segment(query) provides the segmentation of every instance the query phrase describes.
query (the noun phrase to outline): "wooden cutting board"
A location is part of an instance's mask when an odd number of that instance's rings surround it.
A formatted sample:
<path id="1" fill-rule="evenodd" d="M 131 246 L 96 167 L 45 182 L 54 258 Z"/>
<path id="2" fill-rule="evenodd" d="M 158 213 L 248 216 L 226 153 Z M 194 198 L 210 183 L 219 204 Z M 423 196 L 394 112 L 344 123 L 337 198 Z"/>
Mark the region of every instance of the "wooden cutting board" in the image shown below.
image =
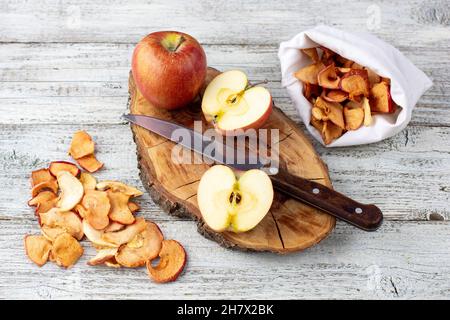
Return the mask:
<path id="1" fill-rule="evenodd" d="M 302 250 L 316 244 L 327 236 L 335 226 L 335 218 L 316 209 L 276 192 L 271 210 L 254 230 L 243 233 L 234 233 L 230 232 L 216 233 L 203 223 L 198 207 L 196 193 L 201 176 L 210 166 L 206 164 L 174 164 L 171 159 L 171 154 L 174 143 L 136 125 L 131 126 L 137 149 L 137 154 L 141 180 L 154 201 L 166 212 L 173 215 L 190 217 L 197 221 L 199 232 L 206 237 L 216 241 L 223 246 L 256 251 L 269 251 L 279 253 L 285 253 Z M 291 173 L 308 179 L 312 179 L 327 186 L 331 187 L 327 169 L 300 128 L 279 109 L 275 107 L 264 128 L 278 128 L 280 132 L 280 161 Z M 210 127 L 202 117 L 200 98 L 186 108 L 176 111 L 168 111 L 155 108 L 139 93 L 130 72 L 129 83 L 129 108 L 131 113 L 148 115 L 175 122 L 193 128 L 193 120 L 203 120 L 205 128 Z M 205 86 L 220 72 L 209 68 Z"/>

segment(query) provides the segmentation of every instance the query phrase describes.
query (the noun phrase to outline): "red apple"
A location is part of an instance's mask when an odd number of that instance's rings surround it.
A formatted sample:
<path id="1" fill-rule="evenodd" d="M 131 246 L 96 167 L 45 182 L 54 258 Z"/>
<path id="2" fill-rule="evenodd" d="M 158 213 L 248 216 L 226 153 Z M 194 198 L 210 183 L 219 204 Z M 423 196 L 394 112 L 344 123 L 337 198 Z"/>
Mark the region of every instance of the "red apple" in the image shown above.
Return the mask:
<path id="1" fill-rule="evenodd" d="M 139 42 L 135 48 L 132 59 L 132 72 L 137 87 L 144 97 L 155 107 L 167 109 L 175 109 L 183 107 L 195 99 L 204 83 L 207 69 L 206 56 L 203 49 L 196 39 L 187 34 L 174 31 L 160 31 L 148 35 Z"/>

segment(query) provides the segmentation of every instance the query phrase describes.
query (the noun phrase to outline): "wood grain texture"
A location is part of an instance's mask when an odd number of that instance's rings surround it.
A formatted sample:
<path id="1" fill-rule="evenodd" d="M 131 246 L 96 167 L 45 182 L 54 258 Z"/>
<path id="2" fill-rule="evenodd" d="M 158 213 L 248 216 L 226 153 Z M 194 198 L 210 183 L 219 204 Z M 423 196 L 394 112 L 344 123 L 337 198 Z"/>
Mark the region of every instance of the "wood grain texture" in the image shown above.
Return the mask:
<path id="1" fill-rule="evenodd" d="M 347 1 L 345 6 L 335 5 L 335 0 L 313 1 L 157 0 L 149 2 L 118 0 L 94 1 L 47 1 L 4 0 L 0 4 L 0 254 L 3 258 L 0 268 L 0 298 L 48 299 L 75 298 L 144 298 L 275 298 L 409 298 L 450 298 L 449 220 L 450 216 L 450 111 L 449 2 L 445 0 L 379 1 Z M 362 202 L 375 202 L 384 211 L 387 220 L 379 231 L 370 235 L 338 222 L 333 234 L 317 246 L 298 254 L 280 257 L 272 254 L 255 254 L 226 250 L 197 234 L 195 224 L 182 218 L 173 218 L 161 211 L 146 194 L 139 201 L 142 215 L 159 223 L 166 235 L 180 240 L 187 248 L 189 260 L 186 270 L 177 282 L 162 286 L 151 283 L 143 270 L 116 270 L 89 267 L 84 264 L 95 252 L 84 243 L 87 253 L 74 269 L 64 271 L 51 264 L 39 269 L 26 259 L 22 246 L 23 234 L 39 232 L 32 211 L 27 206 L 30 171 L 56 159 L 71 160 L 66 154 L 71 135 L 75 130 L 85 129 L 92 134 L 97 144 L 98 156 L 107 166 L 96 175 L 101 179 L 117 179 L 141 187 L 130 127 L 119 119 L 126 110 L 128 73 L 133 45 L 147 33 L 165 28 L 178 29 L 192 34 L 203 44 L 208 56 L 208 64 L 222 70 L 241 68 L 247 72 L 251 80 L 267 79 L 276 104 L 296 122 L 299 118 L 280 82 L 279 64 L 276 54 L 279 43 L 308 28 L 321 23 L 348 30 L 370 31 L 398 48 L 434 81 L 434 85 L 420 100 L 414 111 L 411 124 L 397 136 L 372 145 L 333 149 L 327 149 L 313 142 L 320 156 L 327 163 L 334 188 Z M 378 9 L 381 24 L 370 26 L 370 19 Z"/>
<path id="2" fill-rule="evenodd" d="M 367 233 L 338 222 L 334 232 L 319 245 L 299 253 L 281 256 L 269 253 L 252 253 L 225 249 L 199 235 L 191 221 L 185 221 L 165 215 L 165 220 L 156 219 L 154 215 L 142 214 L 158 223 L 166 237 L 179 239 L 187 249 L 188 261 L 185 270 L 176 282 L 165 285 L 154 284 L 148 279 L 144 268 L 119 270 L 100 267 L 88 267 L 87 260 L 95 255 L 95 251 L 87 241 L 81 242 L 86 252 L 75 266 L 68 270 L 63 270 L 53 264 L 48 264 L 41 268 L 37 267 L 25 257 L 22 246 L 23 235 L 27 233 L 38 234 L 38 228 L 30 209 L 30 217 L 23 219 L 0 219 L 0 254 L 7 259 L 0 267 L 0 297 L 23 299 L 168 299 L 184 298 L 189 299 L 211 298 L 224 299 L 317 299 L 321 298 L 334 299 L 448 299 L 450 295 L 450 275 L 448 241 L 450 234 L 447 222 L 385 222 L 380 232 Z"/>
<path id="3" fill-rule="evenodd" d="M 198 231 L 206 237 L 214 240 L 225 247 L 256 251 L 267 251 L 279 253 L 286 253 L 303 250 L 321 241 L 331 232 L 335 225 L 335 218 L 276 192 L 271 209 L 258 225 L 254 229 L 241 233 L 228 232 L 218 233 L 208 227 L 203 220 L 197 200 L 197 189 L 202 176 L 211 166 L 199 159 L 198 163 L 180 164 L 174 163 L 172 152 L 176 144 L 136 125 L 131 124 L 142 182 L 154 201 L 167 213 L 179 216 L 191 218 L 198 222 Z M 299 128 L 275 106 L 263 129 L 279 129 L 280 140 L 278 144 L 280 162 L 289 172 L 331 187 L 326 166 L 317 155 L 309 141 Z M 142 95 L 136 87 L 133 77 L 130 72 L 129 83 L 130 100 L 129 105 L 130 113 L 146 115 L 174 122 L 193 129 L 195 121 L 203 121 L 203 130 L 212 128 L 211 124 L 207 124 L 202 116 L 200 101 L 196 101 L 182 110 L 170 111 L 154 108 Z M 221 73 L 215 69 L 209 67 L 205 88 L 214 77 Z M 188 153 L 193 162 L 195 155 L 192 151 Z"/>
<path id="4" fill-rule="evenodd" d="M 82 107 L 84 112 L 78 112 L 77 122 L 88 123 L 96 122 L 107 123 L 117 123 L 119 119 L 117 115 L 124 107 L 128 94 L 128 79 L 123 75 L 128 74 L 132 50 L 135 44 L 80 43 L 82 44 L 29 43 L 23 44 L 0 44 L 0 58 L 2 69 L 0 76 L 0 111 L 2 115 L 0 123 L 73 123 L 72 114 Z M 244 70 L 252 81 L 269 80 L 268 86 L 277 105 L 296 121 L 300 120 L 286 92 L 280 84 L 281 75 L 277 56 L 278 42 L 271 45 L 256 46 L 242 45 L 204 45 L 209 64 L 221 70 L 236 68 Z M 398 48 L 429 76 L 434 80 L 434 86 L 425 93 L 414 110 L 412 124 L 431 126 L 447 126 L 450 115 L 448 104 L 450 96 L 450 82 L 448 76 L 450 69 L 449 59 L 443 58 L 443 49 L 439 47 L 416 48 L 406 46 Z M 53 112 L 56 104 L 60 113 Z"/>
<path id="5" fill-rule="evenodd" d="M 283 0 L 257 1 L 201 0 L 186 1 L 172 0 L 155 0 L 148 2 L 122 0 L 90 1 L 77 1 L 63 0 L 56 3 L 52 1 L 32 2 L 25 0 L 4 0 L 2 4 L 0 18 L 1 42 L 79 42 L 134 43 L 151 31 L 177 28 L 191 34 L 203 43 L 218 44 L 273 44 L 293 36 L 301 30 L 319 24 L 327 24 L 349 30 L 369 30 L 397 46 L 447 45 L 442 43 L 449 39 L 448 30 L 448 19 L 449 4 L 446 0 L 434 1 L 419 0 L 405 1 L 392 1 L 382 0 L 377 2 L 349 0 L 345 6 L 339 6 L 332 0 L 291 1 Z M 369 23 L 374 13 L 379 13 L 380 25 Z M 410 41 L 415 38 L 421 41 Z"/>

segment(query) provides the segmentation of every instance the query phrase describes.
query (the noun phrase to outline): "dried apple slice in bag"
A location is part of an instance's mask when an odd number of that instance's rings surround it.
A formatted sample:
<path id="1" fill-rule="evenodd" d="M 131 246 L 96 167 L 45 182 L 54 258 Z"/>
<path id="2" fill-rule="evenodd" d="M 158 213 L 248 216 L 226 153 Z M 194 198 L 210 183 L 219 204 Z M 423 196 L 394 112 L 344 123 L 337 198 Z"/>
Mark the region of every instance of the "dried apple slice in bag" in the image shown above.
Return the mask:
<path id="1" fill-rule="evenodd" d="M 52 248 L 52 243 L 45 238 L 41 235 L 26 235 L 24 239 L 25 249 L 26 253 L 30 260 L 40 267 L 44 265 L 48 260 L 50 252 Z"/>
<path id="2" fill-rule="evenodd" d="M 394 104 L 390 94 L 390 89 L 389 85 L 385 82 L 381 82 L 376 84 L 371 88 L 370 93 L 370 107 L 372 112 L 383 113 L 391 113 L 395 111 L 395 104 Z"/>
<path id="3" fill-rule="evenodd" d="M 357 130 L 363 124 L 364 118 L 364 111 L 362 106 L 351 102 L 350 102 L 345 105 L 344 110 L 344 115 L 346 127 L 345 126 L 346 130 Z"/>
<path id="4" fill-rule="evenodd" d="M 343 129 L 333 123 L 334 122 L 329 121 L 323 122 L 322 135 L 323 140 L 326 145 L 330 144 L 330 143 L 341 136 L 343 132 Z"/>
<path id="5" fill-rule="evenodd" d="M 302 52 L 308 56 L 312 61 L 314 63 L 320 62 L 319 61 L 319 56 L 316 48 L 308 48 L 306 49 L 301 49 L 301 53 Z"/>
<path id="6" fill-rule="evenodd" d="M 106 228 L 109 223 L 109 217 L 108 217 L 111 207 L 110 200 L 106 192 L 102 191 L 94 190 L 87 190 L 84 195 L 82 199 L 81 204 L 86 210 L 84 213 L 84 218 L 88 220 L 89 224 L 96 229 L 100 230 Z"/>
<path id="7" fill-rule="evenodd" d="M 353 97 L 360 95 L 365 95 L 363 96 L 368 97 L 369 93 L 369 83 L 367 70 L 353 69 L 351 71 L 343 75 L 340 82 L 340 89 L 344 91 L 349 93 L 349 98 L 353 100 Z"/>
<path id="8" fill-rule="evenodd" d="M 146 261 L 156 258 L 160 251 L 162 246 L 163 236 L 158 226 L 152 222 L 146 221 L 147 225 L 145 229 L 139 233 L 129 242 L 121 246 L 115 257 L 116 261 L 122 266 L 132 268 L 145 265 Z"/>
<path id="9" fill-rule="evenodd" d="M 366 68 L 367 72 L 368 72 L 368 76 L 369 84 L 370 88 L 371 88 L 376 84 L 380 82 L 381 82 L 381 77 L 372 70 L 368 68 Z"/>
<path id="10" fill-rule="evenodd" d="M 369 102 L 369 100 L 365 97 L 364 97 L 362 102 L 364 113 L 364 120 L 363 122 L 364 126 L 369 126 L 372 124 L 373 120 L 371 113 L 371 108 Z"/>
<path id="11" fill-rule="evenodd" d="M 348 93 L 344 91 L 338 89 L 336 90 L 323 91 L 322 94 L 323 99 L 324 99 L 329 102 L 335 102 L 339 103 L 343 102 L 348 99 Z"/>
<path id="12" fill-rule="evenodd" d="M 294 76 L 298 79 L 304 83 L 314 84 L 317 85 L 318 83 L 317 77 L 320 71 L 322 71 L 325 67 L 325 66 L 322 62 L 318 62 L 302 68 L 296 72 L 295 72 Z"/>
<path id="13" fill-rule="evenodd" d="M 339 89 L 340 79 L 336 73 L 336 69 L 334 63 L 332 63 L 319 72 L 317 77 L 319 86 L 330 89 Z"/>
<path id="14" fill-rule="evenodd" d="M 345 128 L 345 126 L 343 116 L 343 108 L 341 104 L 333 102 L 329 102 L 319 97 L 319 99 L 318 97 L 314 106 L 315 107 L 322 109 L 327 117 L 327 119 L 331 121 L 336 125 L 343 129 Z"/>
<path id="15" fill-rule="evenodd" d="M 87 132 L 83 131 L 76 131 L 72 139 L 69 151 L 69 153 L 73 158 L 77 160 L 78 159 L 94 153 L 95 147 L 94 143 L 91 137 Z"/>
<path id="16" fill-rule="evenodd" d="M 328 119 L 327 115 L 326 115 L 324 110 L 320 108 L 316 107 L 313 107 L 311 111 L 312 117 L 316 119 L 316 120 L 327 121 Z"/>
<path id="17" fill-rule="evenodd" d="M 313 117 L 312 116 L 310 122 L 313 127 L 317 129 L 320 133 L 322 133 L 323 127 L 323 125 L 324 121 L 316 119 Z"/>
<path id="18" fill-rule="evenodd" d="M 65 268 L 69 268 L 76 263 L 83 254 L 84 250 L 77 240 L 68 233 L 63 233 L 58 235 L 54 241 L 51 253 L 52 259 L 60 266 Z"/>
<path id="19" fill-rule="evenodd" d="M 309 100 L 312 98 L 317 98 L 321 93 L 321 89 L 318 85 L 307 83 L 303 83 L 303 94 L 305 98 Z"/>
<path id="20" fill-rule="evenodd" d="M 163 240 L 161 250 L 159 254 L 159 263 L 155 266 L 153 266 L 151 260 L 147 261 L 147 270 L 149 275 L 155 282 L 162 283 L 170 282 L 176 280 L 180 274 L 183 270 L 186 263 L 186 253 L 182 245 L 178 242 L 174 240 Z"/>
<path id="21" fill-rule="evenodd" d="M 69 211 L 73 209 L 81 200 L 84 194 L 83 186 L 80 181 L 76 178 L 70 173 L 66 171 L 62 171 L 58 173 L 57 179 L 61 191 L 57 205 L 61 211 Z"/>

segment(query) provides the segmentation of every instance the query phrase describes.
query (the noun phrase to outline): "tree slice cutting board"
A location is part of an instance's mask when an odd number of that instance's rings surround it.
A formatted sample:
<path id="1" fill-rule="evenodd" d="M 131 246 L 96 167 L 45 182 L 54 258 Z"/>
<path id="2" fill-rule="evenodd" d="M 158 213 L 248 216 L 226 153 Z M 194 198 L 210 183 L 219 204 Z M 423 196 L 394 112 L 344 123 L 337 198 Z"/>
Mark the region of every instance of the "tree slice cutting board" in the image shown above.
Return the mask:
<path id="1" fill-rule="evenodd" d="M 316 244 L 327 236 L 335 226 L 335 218 L 316 209 L 276 192 L 270 212 L 266 216 L 253 230 L 242 233 L 225 232 L 221 233 L 214 232 L 203 223 L 197 202 L 196 193 L 201 176 L 210 166 L 206 164 L 175 164 L 171 159 L 171 154 L 174 143 L 136 125 L 131 126 L 137 149 L 137 154 L 141 180 L 154 201 L 166 212 L 173 215 L 190 217 L 198 222 L 198 231 L 203 235 L 218 242 L 223 246 L 255 251 L 269 251 L 279 253 L 285 253 L 302 250 Z M 326 166 L 316 153 L 308 139 L 292 120 L 287 117 L 279 108 L 275 107 L 264 128 L 279 128 L 280 143 L 279 147 L 280 161 L 291 173 L 308 179 L 312 179 L 329 187 L 331 184 Z M 175 122 L 192 128 L 194 120 L 202 120 L 205 128 L 211 127 L 202 118 L 200 98 L 189 106 L 177 111 L 168 111 L 155 108 L 139 93 L 130 72 L 129 83 L 129 107 L 131 113 L 148 115 Z M 209 68 L 205 86 L 220 72 Z M 198 156 L 192 151 L 192 156 Z"/>

